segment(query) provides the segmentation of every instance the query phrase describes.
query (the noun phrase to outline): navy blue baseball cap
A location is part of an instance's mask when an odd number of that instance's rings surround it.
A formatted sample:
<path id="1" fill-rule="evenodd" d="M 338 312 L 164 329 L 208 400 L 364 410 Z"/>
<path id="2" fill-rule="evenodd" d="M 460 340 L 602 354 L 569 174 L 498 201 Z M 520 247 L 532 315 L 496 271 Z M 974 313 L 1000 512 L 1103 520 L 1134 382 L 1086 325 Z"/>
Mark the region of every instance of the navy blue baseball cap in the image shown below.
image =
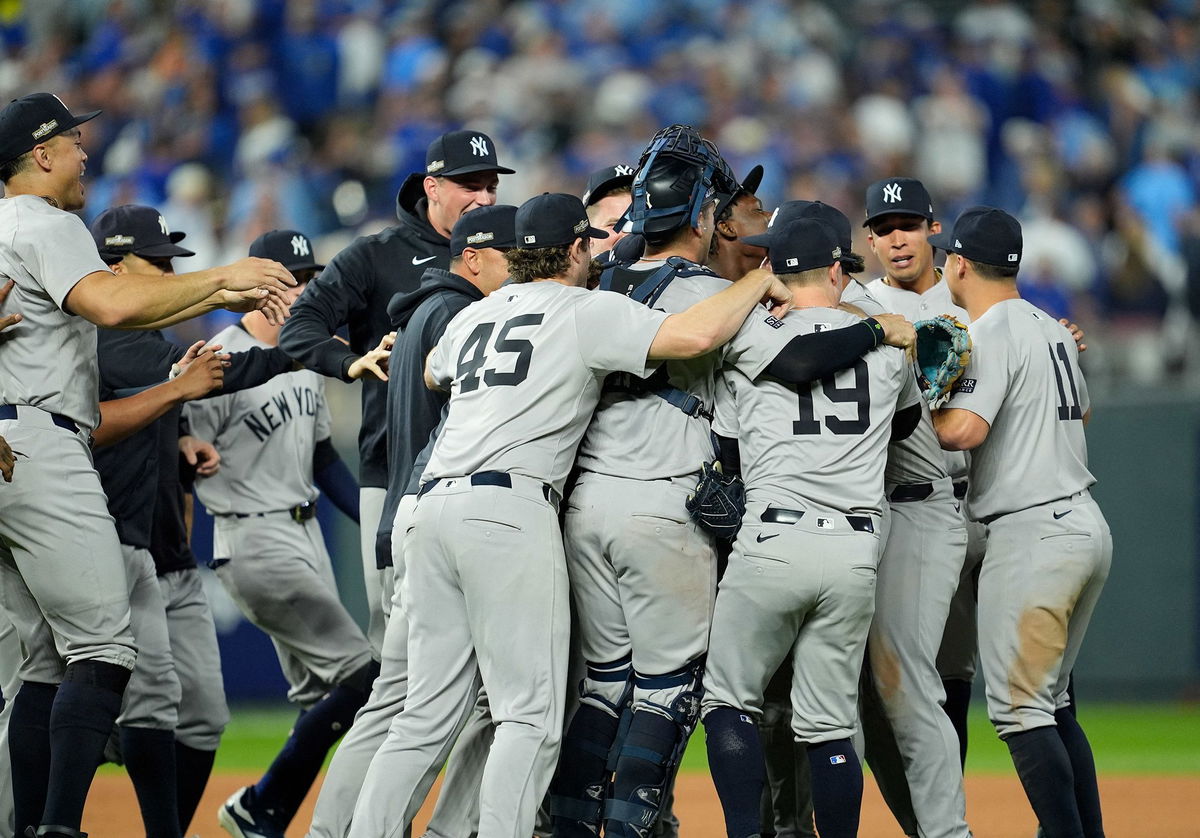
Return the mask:
<path id="1" fill-rule="evenodd" d="M 325 266 L 315 261 L 314 252 L 310 239 L 299 231 L 288 229 L 281 230 L 277 229 L 263 234 L 254 240 L 249 247 L 248 256 L 275 260 L 294 273 L 306 270 L 323 270 Z"/>
<path id="2" fill-rule="evenodd" d="M 815 268 L 830 266 L 842 258 L 843 252 L 839 244 L 836 231 L 821 219 L 801 217 L 772 225 L 765 234 L 747 237 L 743 241 L 748 244 L 767 248 L 772 271 L 777 274 L 795 274 Z"/>
<path id="3" fill-rule="evenodd" d="M 90 229 L 98 251 L 105 262 L 109 264 L 120 261 L 125 255 L 130 253 L 148 259 L 159 259 L 196 255 L 192 251 L 177 245 L 185 237 L 186 233 L 170 231 L 162 214 L 155 208 L 142 205 L 122 205 L 103 211 L 92 223 Z"/>
<path id="4" fill-rule="evenodd" d="M 433 140 L 427 148 L 425 174 L 437 177 L 446 177 L 491 171 L 501 174 L 514 174 L 513 169 L 498 164 L 494 143 L 488 135 L 480 131 L 458 130 L 445 133 Z"/>
<path id="5" fill-rule="evenodd" d="M 571 244 L 581 237 L 608 238 L 608 232 L 590 226 L 583 203 L 577 196 L 562 193 L 544 193 L 528 200 L 516 211 L 515 220 L 517 246 L 522 249 L 536 249 Z"/>
<path id="6" fill-rule="evenodd" d="M 635 167 L 624 164 L 610 165 L 591 173 L 581 199 L 585 206 L 590 206 L 603 198 L 613 190 L 623 187 L 632 188 L 635 172 Z"/>
<path id="7" fill-rule="evenodd" d="M 474 209 L 461 216 L 452 229 L 450 240 L 450 258 L 459 257 L 465 249 L 504 248 L 516 248 L 515 219 L 517 207 L 509 205 L 492 205 Z"/>
<path id="8" fill-rule="evenodd" d="M 924 185 L 918 179 L 902 177 L 894 177 L 876 181 L 868 186 L 866 192 L 866 217 L 863 224 L 866 228 L 875 218 L 892 214 L 920 216 L 931 222 L 934 217 L 931 198 Z"/>
<path id="9" fill-rule="evenodd" d="M 755 195 L 761 183 L 764 173 L 764 168 L 760 165 L 755 165 L 740 183 L 735 184 L 736 188 L 731 191 L 725 192 L 717 190 L 717 204 L 714 211 L 714 217 L 719 219 L 724 211 L 739 197 L 743 195 Z"/>
<path id="10" fill-rule="evenodd" d="M 98 110 L 74 115 L 57 96 L 45 92 L 29 94 L 13 100 L 0 111 L 0 162 L 7 162 L 16 158 L 56 135 L 92 119 L 102 112 Z"/>
<path id="11" fill-rule="evenodd" d="M 1004 267 L 1019 267 L 1022 254 L 1023 242 L 1021 226 L 1017 219 L 1001 209 L 980 205 L 966 208 L 957 218 L 951 231 L 928 236 L 928 241 L 934 247 L 953 253 L 957 253 L 968 259 L 990 265 Z"/>

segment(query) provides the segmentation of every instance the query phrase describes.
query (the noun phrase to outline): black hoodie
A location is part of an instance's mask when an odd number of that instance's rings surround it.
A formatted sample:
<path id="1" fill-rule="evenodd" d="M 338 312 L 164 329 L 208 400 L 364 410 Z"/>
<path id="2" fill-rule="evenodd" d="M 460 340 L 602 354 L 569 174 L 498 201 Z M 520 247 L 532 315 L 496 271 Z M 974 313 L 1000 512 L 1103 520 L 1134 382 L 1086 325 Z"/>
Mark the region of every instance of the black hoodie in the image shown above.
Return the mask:
<path id="1" fill-rule="evenodd" d="M 280 348 L 304 366 L 325 375 L 348 380 L 347 372 L 352 362 L 375 347 L 392 328 L 386 311 L 393 296 L 416 291 L 427 268 L 447 269 L 449 265 L 449 240 L 436 231 L 428 221 L 422 173 L 414 173 L 406 179 L 397 196 L 398 224 L 374 235 L 359 238 L 336 255 L 320 275 L 313 279 L 291 310 L 291 315 L 280 333 Z M 359 435 L 360 483 L 363 487 L 383 487 L 387 485 L 386 399 L 387 384 L 367 374 L 362 380 L 362 422 Z M 332 335 L 344 325 L 349 325 L 349 348 Z"/>
<path id="2" fill-rule="evenodd" d="M 459 275 L 440 269 L 426 269 L 418 290 L 405 294 L 397 294 L 387 307 L 392 326 L 399 333 L 392 351 L 387 396 L 387 449 L 389 468 L 386 498 L 377 539 L 377 566 L 391 566 L 390 534 L 396 508 L 409 483 L 415 462 L 439 422 L 449 394 L 428 389 L 424 381 L 425 362 L 429 353 L 441 338 L 449 322 L 468 305 L 483 298 L 483 293 L 473 284 Z"/>

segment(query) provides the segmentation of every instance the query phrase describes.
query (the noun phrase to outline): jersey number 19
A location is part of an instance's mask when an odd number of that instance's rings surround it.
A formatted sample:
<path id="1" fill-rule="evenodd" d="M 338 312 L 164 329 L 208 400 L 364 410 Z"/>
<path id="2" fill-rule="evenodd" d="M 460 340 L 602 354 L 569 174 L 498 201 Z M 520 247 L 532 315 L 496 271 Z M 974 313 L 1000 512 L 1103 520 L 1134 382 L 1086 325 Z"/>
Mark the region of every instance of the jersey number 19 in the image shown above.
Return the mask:
<path id="1" fill-rule="evenodd" d="M 829 401 L 836 404 L 853 404 L 857 407 L 855 419 L 843 419 L 836 416 L 824 416 L 823 424 L 833 435 L 861 435 L 869 429 L 870 412 L 869 372 L 865 360 L 859 359 L 852 368 L 854 379 L 852 386 L 842 388 L 838 387 L 834 376 L 829 376 L 808 387 L 798 388 L 799 406 L 799 419 L 793 422 L 793 435 L 820 434 L 823 422 L 817 420 L 813 396 L 819 386 Z"/>

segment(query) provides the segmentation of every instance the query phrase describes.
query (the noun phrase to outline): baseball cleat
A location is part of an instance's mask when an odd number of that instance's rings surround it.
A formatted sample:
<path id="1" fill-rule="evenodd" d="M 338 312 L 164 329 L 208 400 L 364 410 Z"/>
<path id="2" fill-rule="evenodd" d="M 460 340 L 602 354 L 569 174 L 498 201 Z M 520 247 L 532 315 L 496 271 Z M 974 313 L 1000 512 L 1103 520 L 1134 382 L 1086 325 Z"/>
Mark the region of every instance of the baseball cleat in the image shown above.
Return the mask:
<path id="1" fill-rule="evenodd" d="M 219 825 L 235 838 L 285 838 L 283 830 L 276 827 L 265 813 L 254 810 L 247 798 L 252 796 L 252 787 L 244 787 L 233 794 L 218 811 L 217 817 Z"/>

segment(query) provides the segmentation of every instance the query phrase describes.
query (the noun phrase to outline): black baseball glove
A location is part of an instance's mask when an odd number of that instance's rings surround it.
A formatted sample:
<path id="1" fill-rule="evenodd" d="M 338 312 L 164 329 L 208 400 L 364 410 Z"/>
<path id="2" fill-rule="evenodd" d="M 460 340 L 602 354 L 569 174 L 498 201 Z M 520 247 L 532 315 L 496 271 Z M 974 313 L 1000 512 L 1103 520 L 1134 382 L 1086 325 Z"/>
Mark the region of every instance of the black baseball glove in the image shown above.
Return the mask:
<path id="1" fill-rule="evenodd" d="M 703 464 L 695 493 L 686 500 L 685 505 L 691 517 L 718 538 L 732 541 L 737 535 L 745 509 L 745 488 L 739 475 L 724 475 L 719 462 Z"/>

